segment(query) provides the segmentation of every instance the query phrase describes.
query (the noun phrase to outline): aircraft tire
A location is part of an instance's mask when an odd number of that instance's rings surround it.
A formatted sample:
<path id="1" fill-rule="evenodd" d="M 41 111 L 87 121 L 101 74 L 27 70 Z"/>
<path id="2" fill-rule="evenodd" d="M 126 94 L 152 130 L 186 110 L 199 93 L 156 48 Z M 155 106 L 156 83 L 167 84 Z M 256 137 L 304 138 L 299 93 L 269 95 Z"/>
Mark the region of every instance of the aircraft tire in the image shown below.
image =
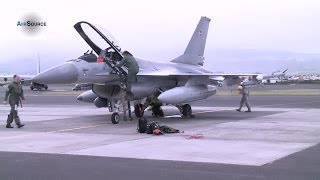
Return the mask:
<path id="1" fill-rule="evenodd" d="M 186 104 L 181 107 L 183 108 L 182 113 L 183 117 L 192 117 L 192 110 L 190 105 L 188 104 Z"/>
<path id="2" fill-rule="evenodd" d="M 134 111 L 137 118 L 143 117 L 144 113 L 143 109 L 143 105 L 142 104 L 139 104 L 135 105 L 135 110 Z"/>
<path id="3" fill-rule="evenodd" d="M 119 114 L 115 112 L 115 113 L 112 114 L 111 119 L 112 123 L 114 124 L 118 124 L 120 120 L 120 115 Z"/>

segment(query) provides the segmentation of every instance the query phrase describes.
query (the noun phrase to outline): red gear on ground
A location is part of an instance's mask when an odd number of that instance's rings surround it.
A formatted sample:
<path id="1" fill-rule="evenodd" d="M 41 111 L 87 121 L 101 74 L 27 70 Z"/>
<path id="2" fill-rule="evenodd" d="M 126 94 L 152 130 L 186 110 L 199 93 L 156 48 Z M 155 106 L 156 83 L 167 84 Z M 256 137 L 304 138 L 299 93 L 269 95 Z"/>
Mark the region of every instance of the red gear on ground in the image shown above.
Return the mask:
<path id="1" fill-rule="evenodd" d="M 161 135 L 162 134 L 161 130 L 157 129 L 155 129 L 154 131 L 153 129 L 153 134 L 156 135 Z"/>

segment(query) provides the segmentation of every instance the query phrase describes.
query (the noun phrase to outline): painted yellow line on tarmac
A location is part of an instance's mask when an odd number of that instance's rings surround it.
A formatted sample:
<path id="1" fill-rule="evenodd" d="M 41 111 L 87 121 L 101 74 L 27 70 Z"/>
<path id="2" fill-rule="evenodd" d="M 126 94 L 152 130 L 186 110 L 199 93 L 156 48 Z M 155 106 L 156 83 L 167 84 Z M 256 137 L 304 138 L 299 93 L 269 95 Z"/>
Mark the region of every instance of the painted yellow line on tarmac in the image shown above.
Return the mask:
<path id="1" fill-rule="evenodd" d="M 42 94 L 49 95 L 79 95 L 85 91 L 51 91 L 49 92 L 45 92 Z"/>
<path id="2" fill-rule="evenodd" d="M 5 140 L 17 139 L 26 137 L 31 136 L 38 135 L 42 133 L 50 133 L 65 132 L 78 130 L 85 129 L 93 128 L 108 125 L 105 123 L 103 124 L 94 125 L 88 126 L 78 127 L 74 128 L 64 129 L 52 131 L 44 132 L 39 132 L 27 134 L 13 136 L 0 138 L 0 141 Z M 226 110 L 230 110 L 228 109 L 221 109 L 219 110 L 212 110 L 196 112 L 192 113 L 194 114 L 201 114 L 205 113 L 216 112 Z M 167 116 L 164 118 L 176 117 L 181 115 L 172 115 L 171 116 Z"/>
<path id="3" fill-rule="evenodd" d="M 106 125 L 107 124 L 100 124 L 98 125 L 86 126 L 74 128 L 64 129 L 52 131 L 44 132 L 31 133 L 22 135 L 19 135 L 7 137 L 0 138 L 0 141 L 5 140 L 17 139 L 22 138 L 29 136 L 39 135 L 40 134 L 47 133 L 51 133 L 64 132 L 78 130 L 83 129 L 87 129 L 91 128 L 98 127 Z"/>

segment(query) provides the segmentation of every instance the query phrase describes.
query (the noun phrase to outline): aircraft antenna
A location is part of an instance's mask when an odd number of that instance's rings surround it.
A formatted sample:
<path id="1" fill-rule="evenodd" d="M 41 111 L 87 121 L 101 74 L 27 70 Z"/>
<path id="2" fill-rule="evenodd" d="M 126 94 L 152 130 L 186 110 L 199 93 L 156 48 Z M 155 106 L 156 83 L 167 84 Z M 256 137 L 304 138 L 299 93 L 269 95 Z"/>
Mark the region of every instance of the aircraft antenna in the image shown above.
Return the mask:
<path id="1" fill-rule="evenodd" d="M 40 72 L 40 56 L 38 51 L 38 56 L 37 69 L 37 74 L 41 73 Z"/>

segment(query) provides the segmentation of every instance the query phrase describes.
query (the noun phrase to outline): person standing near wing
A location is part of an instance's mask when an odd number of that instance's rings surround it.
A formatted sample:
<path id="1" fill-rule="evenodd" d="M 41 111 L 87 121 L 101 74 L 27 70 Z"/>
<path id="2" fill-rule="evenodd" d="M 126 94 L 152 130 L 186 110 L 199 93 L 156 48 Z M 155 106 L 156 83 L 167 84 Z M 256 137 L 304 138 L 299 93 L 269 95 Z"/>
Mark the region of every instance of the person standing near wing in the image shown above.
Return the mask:
<path id="1" fill-rule="evenodd" d="M 251 108 L 249 102 L 249 91 L 247 87 L 243 85 L 239 84 L 241 85 L 238 86 L 239 94 L 243 95 L 242 96 L 240 103 L 240 107 L 237 109 L 235 110 L 239 112 L 240 112 L 243 105 L 245 103 L 246 106 L 248 110 L 244 112 L 251 112 Z"/>

